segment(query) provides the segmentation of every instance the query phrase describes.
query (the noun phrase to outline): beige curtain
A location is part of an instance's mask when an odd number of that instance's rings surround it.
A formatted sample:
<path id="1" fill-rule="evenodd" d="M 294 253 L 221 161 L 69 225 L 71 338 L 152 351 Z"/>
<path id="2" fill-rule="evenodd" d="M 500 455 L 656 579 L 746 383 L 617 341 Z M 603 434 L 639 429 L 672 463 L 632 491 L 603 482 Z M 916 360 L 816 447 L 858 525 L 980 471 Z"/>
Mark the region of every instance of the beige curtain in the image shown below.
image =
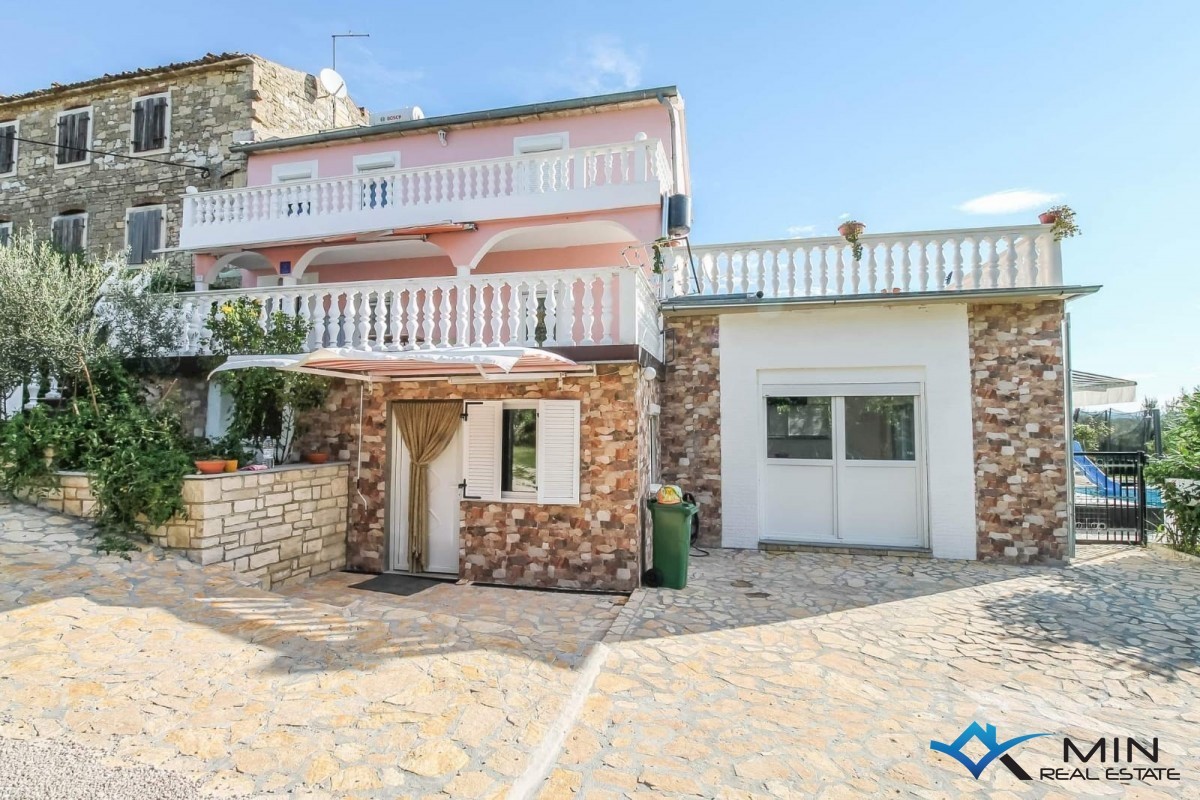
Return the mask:
<path id="1" fill-rule="evenodd" d="M 453 438 L 461 421 L 462 401 L 411 401 L 398 404 L 398 426 L 410 457 L 409 495 L 407 512 L 409 551 L 409 569 L 414 572 L 425 571 L 428 542 L 427 520 L 428 516 L 428 494 L 427 483 L 428 467 L 444 450 Z"/>

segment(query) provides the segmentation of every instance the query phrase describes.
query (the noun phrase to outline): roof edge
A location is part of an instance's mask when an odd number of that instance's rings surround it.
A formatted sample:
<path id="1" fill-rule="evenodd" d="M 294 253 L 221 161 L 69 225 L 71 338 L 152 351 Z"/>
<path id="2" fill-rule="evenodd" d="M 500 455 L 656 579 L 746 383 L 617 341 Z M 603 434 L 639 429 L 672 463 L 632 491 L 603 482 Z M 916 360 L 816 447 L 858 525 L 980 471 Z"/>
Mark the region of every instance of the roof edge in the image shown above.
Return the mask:
<path id="1" fill-rule="evenodd" d="M 288 149 L 310 145 L 431 129 L 460 126 L 483 122 L 500 121 L 519 117 L 558 113 L 591 108 L 653 100 L 663 97 L 678 97 L 678 86 L 669 85 L 631 91 L 459 113 L 371 126 L 335 129 L 318 133 L 232 146 L 232 151 L 249 153 Z"/>
<path id="2" fill-rule="evenodd" d="M 756 298 L 736 299 L 725 296 L 711 297 L 695 296 L 664 300 L 661 306 L 663 313 L 693 314 L 709 312 L 738 313 L 772 311 L 805 306 L 831 307 L 841 305 L 916 303 L 965 303 L 981 301 L 1017 302 L 1023 299 L 1040 298 L 1060 298 L 1068 300 L 1097 293 L 1101 285 L 1065 285 L 1050 287 L 1026 287 L 1006 289 L 987 289 L 901 293 L 897 294 L 824 296 L 796 298 Z"/>

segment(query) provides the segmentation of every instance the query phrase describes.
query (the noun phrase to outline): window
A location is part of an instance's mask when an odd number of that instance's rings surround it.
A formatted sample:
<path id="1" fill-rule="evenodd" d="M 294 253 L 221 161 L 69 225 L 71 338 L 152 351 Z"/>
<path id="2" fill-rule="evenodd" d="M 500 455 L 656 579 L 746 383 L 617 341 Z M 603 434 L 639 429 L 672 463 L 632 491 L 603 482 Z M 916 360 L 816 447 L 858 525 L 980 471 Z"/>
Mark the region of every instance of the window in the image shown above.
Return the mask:
<path id="1" fill-rule="evenodd" d="M 845 398 L 845 451 L 847 460 L 916 461 L 915 435 L 915 398 L 911 396 L 859 396 Z"/>
<path id="2" fill-rule="evenodd" d="M 502 414 L 502 457 L 501 486 L 502 496 L 518 494 L 536 495 L 537 485 L 536 443 L 537 439 L 537 409 L 533 406 L 526 408 L 504 407 Z"/>
<path id="3" fill-rule="evenodd" d="M 833 459 L 832 436 L 832 397 L 767 397 L 767 458 L 810 459 Z"/>
<path id="4" fill-rule="evenodd" d="M 155 205 L 128 209 L 126 216 L 126 246 L 128 250 L 128 265 L 141 265 L 156 258 L 156 251 L 163 247 L 165 221 L 164 216 L 164 205 Z"/>
<path id="5" fill-rule="evenodd" d="M 133 102 L 131 144 L 134 153 L 148 153 L 167 150 L 170 134 L 170 93 L 160 93 L 136 98 Z"/>
<path id="6" fill-rule="evenodd" d="M 92 109 L 88 107 L 60 112 L 57 117 L 57 143 L 56 166 L 77 165 L 90 163 L 91 131 Z"/>
<path id="7" fill-rule="evenodd" d="M 10 242 L 13 224 L 10 220 L 9 222 L 0 222 L 0 246 L 5 246 Z"/>
<path id="8" fill-rule="evenodd" d="M 19 130 L 19 124 L 16 120 L 8 122 L 0 123 L 0 176 L 16 175 L 17 163 L 17 154 Z"/>
<path id="9" fill-rule="evenodd" d="M 463 499 L 493 501 L 508 500 L 534 502 L 541 504 L 575 505 L 579 504 L 580 460 L 580 402 L 573 400 L 513 401 L 469 401 L 465 402 Z"/>
<path id="10" fill-rule="evenodd" d="M 52 243 L 61 251 L 65 253 L 80 253 L 87 247 L 87 233 L 88 215 L 84 212 L 72 212 L 52 217 L 51 235 Z"/>
<path id="11" fill-rule="evenodd" d="M 569 136 L 567 132 L 549 134 L 514 137 L 514 155 L 523 155 L 550 151 L 563 150 L 569 148 Z"/>
<path id="12" fill-rule="evenodd" d="M 385 174 L 398 168 L 401 154 L 397 151 L 386 152 L 354 156 L 353 162 L 355 175 L 371 176 L 362 181 L 360 204 L 363 209 L 372 208 L 383 208 L 389 205 L 395 181 Z"/>

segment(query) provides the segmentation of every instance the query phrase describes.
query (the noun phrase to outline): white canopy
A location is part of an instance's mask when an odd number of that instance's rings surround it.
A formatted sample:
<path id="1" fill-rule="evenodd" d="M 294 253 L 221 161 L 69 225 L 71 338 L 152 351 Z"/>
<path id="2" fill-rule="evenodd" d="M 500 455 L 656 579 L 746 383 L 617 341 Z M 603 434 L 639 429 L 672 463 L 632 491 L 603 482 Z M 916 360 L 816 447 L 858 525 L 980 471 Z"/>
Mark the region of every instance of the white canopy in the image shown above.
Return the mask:
<path id="1" fill-rule="evenodd" d="M 394 380 L 472 375 L 501 377 L 512 374 L 576 372 L 588 369 L 567 358 L 545 350 L 520 347 L 483 347 L 457 346 L 419 350 L 384 349 L 366 350 L 343 347 L 320 349 L 310 353 L 293 355 L 251 355 L 231 356 L 208 376 L 228 370 L 262 367 L 359 380 Z"/>
<path id="2" fill-rule="evenodd" d="M 1073 406 L 1078 407 L 1136 402 L 1136 381 L 1075 370 L 1070 373 Z"/>

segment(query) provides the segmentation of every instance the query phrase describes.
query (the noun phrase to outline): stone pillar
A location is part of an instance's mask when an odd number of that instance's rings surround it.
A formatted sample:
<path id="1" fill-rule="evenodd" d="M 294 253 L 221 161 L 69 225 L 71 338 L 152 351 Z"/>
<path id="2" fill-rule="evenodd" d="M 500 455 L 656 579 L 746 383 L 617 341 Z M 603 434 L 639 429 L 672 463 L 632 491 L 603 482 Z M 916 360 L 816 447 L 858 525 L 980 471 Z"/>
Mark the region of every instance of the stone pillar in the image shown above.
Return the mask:
<path id="1" fill-rule="evenodd" d="M 1066 374 L 1063 337 L 1064 301 L 1055 300 L 1026 303 L 970 305 L 968 318 L 970 342 L 976 484 L 977 550 L 979 559 L 1019 563 L 1051 563 L 1064 561 L 1069 551 L 1069 444 L 1067 440 Z"/>

